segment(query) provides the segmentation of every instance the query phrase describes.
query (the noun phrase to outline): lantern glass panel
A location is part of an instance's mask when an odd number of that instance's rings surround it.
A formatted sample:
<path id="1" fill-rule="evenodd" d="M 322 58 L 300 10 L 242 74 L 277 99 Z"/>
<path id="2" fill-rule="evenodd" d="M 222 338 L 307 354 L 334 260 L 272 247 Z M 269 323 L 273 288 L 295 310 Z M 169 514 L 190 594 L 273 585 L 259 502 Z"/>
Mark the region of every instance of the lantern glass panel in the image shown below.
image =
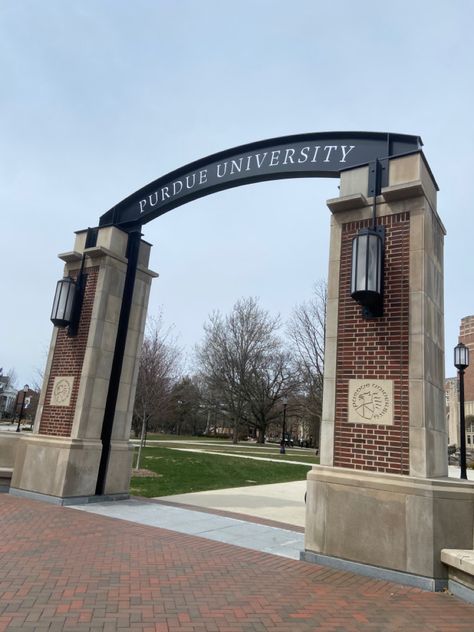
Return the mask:
<path id="1" fill-rule="evenodd" d="M 376 235 L 368 235 L 367 238 L 368 245 L 367 260 L 367 291 L 380 292 L 378 281 L 379 275 L 378 265 L 379 261 L 378 257 L 379 249 L 379 237 Z"/>
<path id="2" fill-rule="evenodd" d="M 352 260 L 351 294 L 362 292 L 375 292 L 381 294 L 382 274 L 382 241 L 379 235 L 372 233 L 356 235 L 353 241 Z"/>
<path id="3" fill-rule="evenodd" d="M 454 365 L 458 368 L 464 369 L 469 366 L 469 348 L 462 343 L 460 343 L 455 347 L 454 352 Z"/>
<path id="4" fill-rule="evenodd" d="M 355 283 L 353 291 L 357 292 L 366 291 L 367 275 L 367 246 L 368 242 L 367 235 L 363 235 L 356 238 L 355 248 L 356 252 L 355 259 L 356 257 L 355 276 Z"/>

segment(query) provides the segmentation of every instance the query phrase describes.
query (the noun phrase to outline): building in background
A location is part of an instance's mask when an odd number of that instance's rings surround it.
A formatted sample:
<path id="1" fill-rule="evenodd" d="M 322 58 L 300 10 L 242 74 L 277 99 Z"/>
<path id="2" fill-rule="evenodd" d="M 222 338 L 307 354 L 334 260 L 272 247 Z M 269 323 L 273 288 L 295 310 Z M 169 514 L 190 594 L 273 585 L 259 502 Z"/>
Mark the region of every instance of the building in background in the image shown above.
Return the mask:
<path id="1" fill-rule="evenodd" d="M 0 371 L 0 419 L 5 418 L 9 418 L 13 413 L 15 403 L 17 395 L 17 389 L 15 389 L 11 383 L 10 375 L 3 376 Z"/>
<path id="2" fill-rule="evenodd" d="M 461 319 L 459 341 L 465 344 L 470 349 L 470 364 L 465 371 L 464 379 L 465 403 L 466 429 L 466 443 L 467 449 L 474 449 L 474 314 Z M 447 420 L 448 426 L 449 444 L 459 446 L 460 442 L 459 433 L 459 393 L 458 378 L 454 377 L 445 379 L 446 407 Z"/>

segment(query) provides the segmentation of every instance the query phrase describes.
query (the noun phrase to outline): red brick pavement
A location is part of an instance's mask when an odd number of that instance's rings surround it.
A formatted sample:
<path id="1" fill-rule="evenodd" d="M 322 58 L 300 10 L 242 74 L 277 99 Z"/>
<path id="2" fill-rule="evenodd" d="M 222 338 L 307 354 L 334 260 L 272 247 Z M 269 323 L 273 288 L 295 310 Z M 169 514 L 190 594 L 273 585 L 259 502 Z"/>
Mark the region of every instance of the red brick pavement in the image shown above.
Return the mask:
<path id="1" fill-rule="evenodd" d="M 164 530 L 0 494 L 0 630 L 69 630 L 86 631 L 139 630 L 145 632 L 259 632 L 267 630 L 278 632 L 309 631 L 328 632 L 349 631 L 460 632 L 474 631 L 474 607 L 459 601 L 446 593 L 429 593 L 355 575 Z"/>

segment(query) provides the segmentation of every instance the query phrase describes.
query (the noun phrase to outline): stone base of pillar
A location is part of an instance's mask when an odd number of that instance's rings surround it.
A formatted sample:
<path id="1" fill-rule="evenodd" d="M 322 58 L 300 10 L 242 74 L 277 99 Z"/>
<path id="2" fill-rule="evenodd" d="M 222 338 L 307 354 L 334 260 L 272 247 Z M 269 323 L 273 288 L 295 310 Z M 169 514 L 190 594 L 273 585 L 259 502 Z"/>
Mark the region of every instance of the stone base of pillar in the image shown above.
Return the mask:
<path id="1" fill-rule="evenodd" d="M 38 435 L 22 436 L 18 443 L 15 464 L 10 487 L 10 493 L 18 495 L 28 492 L 34 496 L 42 495 L 45 500 L 53 500 L 93 497 L 96 491 L 97 478 L 102 448 L 101 440 L 91 439 L 76 439 Z M 109 495 L 127 496 L 129 491 L 131 464 L 133 453 L 133 446 L 125 441 L 112 441 L 105 491 Z"/>
<path id="2" fill-rule="evenodd" d="M 129 493 L 130 481 L 132 469 L 132 463 L 134 451 L 134 445 L 127 441 L 112 441 L 110 451 L 109 460 L 105 484 L 105 494 L 109 495 Z"/>
<path id="3" fill-rule="evenodd" d="M 308 475 L 305 539 L 305 550 L 301 559 L 339 567 L 346 561 L 346 569 L 361 572 L 357 567 L 363 565 L 367 574 L 408 584 L 429 588 L 422 580 L 431 579 L 432 589 L 437 589 L 447 581 L 447 567 L 441 563 L 441 549 L 471 549 L 473 545 L 474 507 L 474 483 L 449 478 L 427 479 L 315 465 Z M 417 585 L 413 578 L 420 580 Z"/>

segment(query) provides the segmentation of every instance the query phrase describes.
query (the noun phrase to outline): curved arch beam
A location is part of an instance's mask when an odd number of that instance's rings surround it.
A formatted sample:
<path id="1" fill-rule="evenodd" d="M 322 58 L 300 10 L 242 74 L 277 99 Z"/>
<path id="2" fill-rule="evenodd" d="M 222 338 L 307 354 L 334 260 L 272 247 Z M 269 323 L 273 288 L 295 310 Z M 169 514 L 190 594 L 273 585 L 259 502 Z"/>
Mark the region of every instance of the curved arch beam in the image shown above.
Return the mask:
<path id="1" fill-rule="evenodd" d="M 101 216 L 99 226 L 114 225 L 127 229 L 136 228 L 185 203 L 221 190 L 265 180 L 304 177 L 338 177 L 343 170 L 370 163 L 375 160 L 418 151 L 422 145 L 420 137 L 408 135 L 370 132 L 330 132 L 326 133 L 312 133 L 274 138 L 244 145 L 211 155 L 184 166 L 157 179 L 132 194 Z"/>

